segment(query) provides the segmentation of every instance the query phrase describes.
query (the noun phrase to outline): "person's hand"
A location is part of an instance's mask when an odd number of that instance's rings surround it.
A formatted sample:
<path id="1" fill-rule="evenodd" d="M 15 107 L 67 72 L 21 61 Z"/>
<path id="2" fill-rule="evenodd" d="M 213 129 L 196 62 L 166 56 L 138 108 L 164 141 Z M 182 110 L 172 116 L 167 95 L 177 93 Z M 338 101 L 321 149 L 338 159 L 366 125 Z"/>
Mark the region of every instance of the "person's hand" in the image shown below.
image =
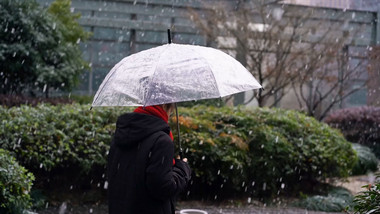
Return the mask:
<path id="1" fill-rule="evenodd" d="M 188 161 L 187 158 L 183 158 L 182 160 L 180 159 L 176 159 L 175 162 L 173 169 L 176 172 L 182 174 L 182 176 L 184 176 L 187 182 L 190 181 L 191 177 L 191 170 L 187 162 Z"/>
<path id="2" fill-rule="evenodd" d="M 188 159 L 186 158 L 184 158 L 181 160 L 187 163 L 188 161 Z M 179 154 L 176 158 L 176 159 L 180 159 L 180 158 Z"/>

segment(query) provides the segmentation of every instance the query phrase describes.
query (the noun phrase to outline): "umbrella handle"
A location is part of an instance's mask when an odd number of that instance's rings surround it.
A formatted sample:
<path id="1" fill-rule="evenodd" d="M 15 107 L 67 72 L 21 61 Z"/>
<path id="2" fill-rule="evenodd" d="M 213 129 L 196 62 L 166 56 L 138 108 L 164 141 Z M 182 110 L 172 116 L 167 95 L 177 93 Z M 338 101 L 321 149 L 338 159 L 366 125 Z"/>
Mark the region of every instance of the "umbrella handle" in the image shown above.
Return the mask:
<path id="1" fill-rule="evenodd" d="M 172 42 L 171 38 L 171 34 L 170 29 L 167 29 L 168 39 L 168 43 L 171 44 Z"/>
<path id="2" fill-rule="evenodd" d="M 176 116 L 177 128 L 177 138 L 179 149 L 179 156 L 181 160 L 182 158 L 183 152 L 180 139 L 180 130 L 179 121 L 178 110 L 177 105 L 178 104 L 174 103 L 176 112 Z"/>

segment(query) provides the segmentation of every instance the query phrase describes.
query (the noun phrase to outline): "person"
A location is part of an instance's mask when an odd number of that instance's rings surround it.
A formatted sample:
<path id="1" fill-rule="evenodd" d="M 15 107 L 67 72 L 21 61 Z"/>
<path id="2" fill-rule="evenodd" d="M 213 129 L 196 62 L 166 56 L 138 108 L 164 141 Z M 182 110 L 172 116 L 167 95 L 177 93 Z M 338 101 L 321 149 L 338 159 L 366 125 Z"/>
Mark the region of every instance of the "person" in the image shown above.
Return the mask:
<path id="1" fill-rule="evenodd" d="M 139 107 L 132 113 L 122 114 L 117 120 L 115 133 L 110 148 L 107 165 L 108 187 L 108 205 L 110 214 L 121 214 L 125 213 L 132 214 L 175 214 L 174 200 L 186 187 L 190 179 L 191 173 L 191 169 L 185 160 L 174 159 L 174 148 L 173 137 L 168 124 L 168 119 L 174 107 L 174 103 L 154 106 Z"/>

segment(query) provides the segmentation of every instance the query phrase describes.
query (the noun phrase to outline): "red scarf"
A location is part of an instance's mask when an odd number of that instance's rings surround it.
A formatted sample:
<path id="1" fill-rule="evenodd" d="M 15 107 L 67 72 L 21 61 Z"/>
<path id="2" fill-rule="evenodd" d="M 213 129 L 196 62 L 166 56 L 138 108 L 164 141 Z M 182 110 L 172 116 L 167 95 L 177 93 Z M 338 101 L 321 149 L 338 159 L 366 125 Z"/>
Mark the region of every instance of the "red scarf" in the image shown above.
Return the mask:
<path id="1" fill-rule="evenodd" d="M 167 124 L 168 122 L 168 116 L 166 112 L 161 106 L 156 105 L 154 106 L 139 107 L 134 110 L 134 112 L 139 113 L 155 116 L 160 118 L 166 122 Z M 172 140 L 173 140 L 173 135 L 171 131 L 170 131 L 169 135 Z"/>

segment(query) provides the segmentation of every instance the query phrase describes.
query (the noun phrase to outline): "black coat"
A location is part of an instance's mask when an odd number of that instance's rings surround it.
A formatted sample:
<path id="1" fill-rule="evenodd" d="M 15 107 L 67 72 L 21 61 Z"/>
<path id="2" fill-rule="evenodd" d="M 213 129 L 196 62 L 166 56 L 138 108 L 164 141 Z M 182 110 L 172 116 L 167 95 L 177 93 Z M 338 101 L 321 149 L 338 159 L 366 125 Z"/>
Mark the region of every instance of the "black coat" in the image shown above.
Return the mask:
<path id="1" fill-rule="evenodd" d="M 137 113 L 129 113 L 119 117 L 117 121 L 115 135 L 111 144 L 108 160 L 107 170 L 108 182 L 108 192 L 109 214 L 146 214 L 150 213 L 159 214 L 169 214 L 174 213 L 173 198 L 178 194 L 185 189 L 190 177 L 190 168 L 184 161 L 176 160 L 173 166 L 174 149 L 174 145 L 169 135 L 170 129 L 167 123 L 163 120 L 155 116 Z"/>

